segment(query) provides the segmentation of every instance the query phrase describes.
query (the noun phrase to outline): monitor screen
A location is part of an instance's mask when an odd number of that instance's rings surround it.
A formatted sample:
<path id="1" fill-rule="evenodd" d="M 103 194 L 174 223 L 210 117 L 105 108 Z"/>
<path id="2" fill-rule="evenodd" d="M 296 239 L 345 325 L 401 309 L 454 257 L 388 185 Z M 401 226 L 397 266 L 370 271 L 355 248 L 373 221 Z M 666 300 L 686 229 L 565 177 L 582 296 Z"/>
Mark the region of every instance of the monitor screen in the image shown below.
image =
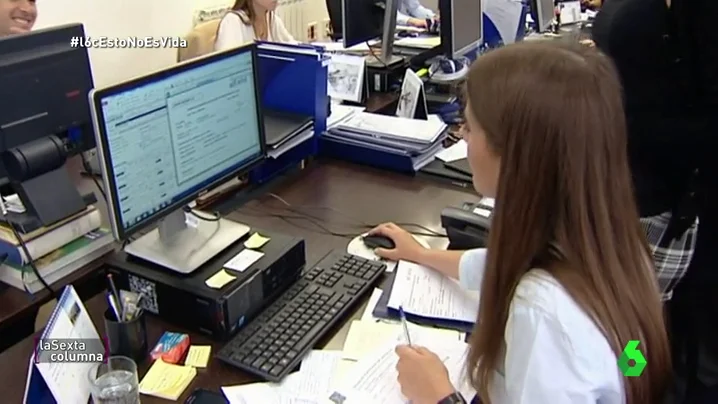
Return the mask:
<path id="1" fill-rule="evenodd" d="M 483 20 L 481 1 L 473 0 L 454 0 L 452 8 L 452 18 L 451 22 L 453 41 L 453 53 L 458 56 L 462 56 L 478 46 L 482 38 L 482 18 Z"/>
<path id="2" fill-rule="evenodd" d="M 117 229 L 120 234 L 127 234 L 186 204 L 200 192 L 261 159 L 265 150 L 255 83 L 254 58 L 253 48 L 248 48 L 243 52 L 197 64 L 189 68 L 178 67 L 127 86 L 95 100 L 100 106 L 98 125 L 102 134 L 103 151 Z"/>
<path id="3" fill-rule="evenodd" d="M 343 44 L 346 48 L 375 39 L 382 36 L 385 11 L 386 4 L 382 1 L 370 0 L 341 0 L 341 7 L 342 19 L 341 23 Z"/>

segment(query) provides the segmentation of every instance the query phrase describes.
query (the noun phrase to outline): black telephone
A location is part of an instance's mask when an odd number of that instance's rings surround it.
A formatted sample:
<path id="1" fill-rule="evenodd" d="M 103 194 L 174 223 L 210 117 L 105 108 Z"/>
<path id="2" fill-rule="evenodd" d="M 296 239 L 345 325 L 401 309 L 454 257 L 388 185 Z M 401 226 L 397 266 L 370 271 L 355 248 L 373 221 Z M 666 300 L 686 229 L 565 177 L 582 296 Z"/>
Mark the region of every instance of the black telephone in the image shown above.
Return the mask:
<path id="1" fill-rule="evenodd" d="M 442 210 L 441 217 L 441 222 L 442 226 L 446 231 L 450 242 L 449 249 L 461 250 L 485 247 L 487 243 L 491 220 L 491 215 L 493 207 L 487 204 L 483 203 L 476 204 L 472 203 L 464 203 L 462 207 L 447 207 Z"/>

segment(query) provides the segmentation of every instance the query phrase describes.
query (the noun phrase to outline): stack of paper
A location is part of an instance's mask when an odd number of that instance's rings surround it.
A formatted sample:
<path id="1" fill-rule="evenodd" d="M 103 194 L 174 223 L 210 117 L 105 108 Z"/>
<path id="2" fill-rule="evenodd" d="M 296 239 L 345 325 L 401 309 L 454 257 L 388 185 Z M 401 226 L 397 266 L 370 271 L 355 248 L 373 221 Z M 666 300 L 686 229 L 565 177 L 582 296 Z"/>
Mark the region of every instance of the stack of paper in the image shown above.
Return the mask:
<path id="1" fill-rule="evenodd" d="M 426 120 L 411 119 L 400 117 L 361 112 L 352 114 L 347 118 L 340 121 L 330 128 L 325 136 L 327 140 L 351 145 L 373 151 L 411 158 L 413 167 L 417 171 L 431 162 L 438 151 L 442 148 L 441 143 L 444 137 L 447 126 L 438 116 L 432 115 Z"/>

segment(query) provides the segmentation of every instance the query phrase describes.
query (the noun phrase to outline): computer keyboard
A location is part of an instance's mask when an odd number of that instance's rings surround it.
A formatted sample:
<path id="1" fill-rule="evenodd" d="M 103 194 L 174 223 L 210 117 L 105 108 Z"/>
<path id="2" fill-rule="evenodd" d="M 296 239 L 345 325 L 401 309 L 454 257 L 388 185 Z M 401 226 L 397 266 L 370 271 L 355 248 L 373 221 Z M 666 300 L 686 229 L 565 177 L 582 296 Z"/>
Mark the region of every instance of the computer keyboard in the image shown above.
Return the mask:
<path id="1" fill-rule="evenodd" d="M 340 321 L 365 294 L 370 292 L 386 269 L 385 264 L 344 253 L 333 251 L 322 259 L 314 268 L 308 271 L 273 303 L 268 306 L 225 345 L 217 354 L 218 359 L 269 381 L 278 382 L 294 369 L 300 362 L 305 354 Z"/>

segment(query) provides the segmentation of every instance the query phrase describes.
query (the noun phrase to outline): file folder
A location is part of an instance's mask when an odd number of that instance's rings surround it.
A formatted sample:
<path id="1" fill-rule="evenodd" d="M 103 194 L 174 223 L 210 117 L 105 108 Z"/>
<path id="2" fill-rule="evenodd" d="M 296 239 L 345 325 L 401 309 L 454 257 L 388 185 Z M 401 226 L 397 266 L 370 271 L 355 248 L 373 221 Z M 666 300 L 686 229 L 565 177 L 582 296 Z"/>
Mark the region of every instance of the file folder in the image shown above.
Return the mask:
<path id="1" fill-rule="evenodd" d="M 374 317 L 387 319 L 400 320 L 401 317 L 398 311 L 387 306 L 388 304 L 394 281 L 396 275 L 396 271 L 391 273 L 387 273 L 387 277 L 382 285 L 383 292 L 372 313 Z M 411 322 L 422 325 L 450 329 L 468 333 L 472 331 L 474 326 L 474 322 L 467 322 L 445 319 L 424 317 L 405 312 L 406 319 Z"/>
<path id="2" fill-rule="evenodd" d="M 259 86 L 263 108 L 268 110 L 312 117 L 315 134 L 323 133 L 326 129 L 329 100 L 327 94 L 327 65 L 329 59 L 321 47 L 299 44 L 294 45 L 259 42 L 257 49 L 258 54 Z M 261 184 L 296 166 L 302 161 L 318 153 L 318 141 L 316 135 L 275 159 L 271 157 L 250 172 L 250 182 L 257 184 Z"/>

